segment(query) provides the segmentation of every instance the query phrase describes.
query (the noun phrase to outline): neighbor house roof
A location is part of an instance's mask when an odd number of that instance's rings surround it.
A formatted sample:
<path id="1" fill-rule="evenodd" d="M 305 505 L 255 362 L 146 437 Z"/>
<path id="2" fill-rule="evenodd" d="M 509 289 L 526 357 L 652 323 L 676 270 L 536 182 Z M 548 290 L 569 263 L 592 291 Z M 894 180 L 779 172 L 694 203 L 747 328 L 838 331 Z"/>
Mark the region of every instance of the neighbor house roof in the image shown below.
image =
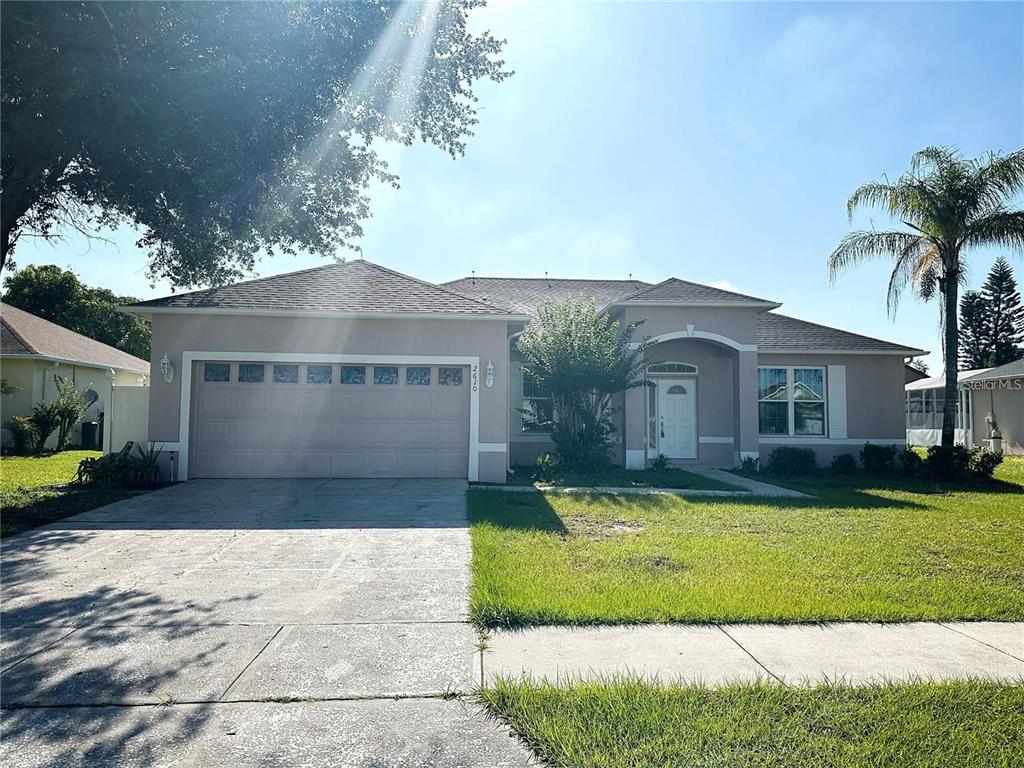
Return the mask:
<path id="1" fill-rule="evenodd" d="M 631 280 L 606 280 L 486 277 L 468 277 L 441 284 L 446 287 L 485 302 L 499 304 L 536 318 L 539 306 L 575 295 L 595 299 L 599 305 L 603 306 L 652 286 L 646 282 Z"/>
<path id="2" fill-rule="evenodd" d="M 759 352 L 784 352 L 791 351 L 810 352 L 871 353 L 888 354 L 901 353 L 907 356 L 925 354 L 922 350 L 853 333 L 771 312 L 766 312 L 758 315 L 757 338 Z"/>
<path id="3" fill-rule="evenodd" d="M 928 389 L 942 388 L 945 384 L 945 374 L 938 375 L 921 379 L 911 382 L 905 385 L 905 391 L 914 391 Z M 984 368 L 986 369 L 975 369 L 958 372 L 957 377 L 958 383 L 962 383 L 975 377 L 985 374 L 994 369 Z"/>
<path id="4" fill-rule="evenodd" d="M 1024 377 L 1024 358 L 999 366 L 973 373 L 965 381 L 984 381 Z"/>
<path id="5" fill-rule="evenodd" d="M 32 357 L 93 366 L 148 373 L 151 366 L 148 362 L 8 304 L 0 304 L 0 324 L 2 328 L 0 335 L 0 353 L 4 356 Z"/>
<path id="6" fill-rule="evenodd" d="M 141 302 L 127 309 L 137 313 L 177 309 L 270 312 L 276 311 L 295 312 L 406 314 L 443 314 L 477 316 L 505 316 L 511 313 L 509 308 L 473 298 L 448 288 L 417 279 L 364 260 L 352 260 L 244 282 Z"/>

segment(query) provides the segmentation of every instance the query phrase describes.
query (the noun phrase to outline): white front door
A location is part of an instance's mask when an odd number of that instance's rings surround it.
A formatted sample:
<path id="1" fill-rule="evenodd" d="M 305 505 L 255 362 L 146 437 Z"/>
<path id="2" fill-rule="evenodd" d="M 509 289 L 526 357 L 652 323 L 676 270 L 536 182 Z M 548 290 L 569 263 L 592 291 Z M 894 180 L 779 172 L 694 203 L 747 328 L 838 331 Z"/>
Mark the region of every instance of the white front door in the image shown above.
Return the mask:
<path id="1" fill-rule="evenodd" d="M 658 395 L 658 450 L 670 458 L 696 458 L 696 379 L 691 378 L 675 380 L 659 378 L 657 383 Z"/>

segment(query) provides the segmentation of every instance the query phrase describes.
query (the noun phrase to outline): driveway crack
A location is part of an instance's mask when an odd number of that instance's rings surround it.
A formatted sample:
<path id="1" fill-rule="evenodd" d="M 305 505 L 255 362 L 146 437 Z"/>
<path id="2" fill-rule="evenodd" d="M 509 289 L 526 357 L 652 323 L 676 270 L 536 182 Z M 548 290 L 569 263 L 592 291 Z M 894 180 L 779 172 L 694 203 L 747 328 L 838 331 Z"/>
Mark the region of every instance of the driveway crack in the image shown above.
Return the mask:
<path id="1" fill-rule="evenodd" d="M 264 645 L 235 677 L 218 699 L 218 701 L 222 701 L 227 696 L 230 691 L 243 675 L 262 654 L 283 630 L 284 625 L 280 625 L 277 629 Z"/>

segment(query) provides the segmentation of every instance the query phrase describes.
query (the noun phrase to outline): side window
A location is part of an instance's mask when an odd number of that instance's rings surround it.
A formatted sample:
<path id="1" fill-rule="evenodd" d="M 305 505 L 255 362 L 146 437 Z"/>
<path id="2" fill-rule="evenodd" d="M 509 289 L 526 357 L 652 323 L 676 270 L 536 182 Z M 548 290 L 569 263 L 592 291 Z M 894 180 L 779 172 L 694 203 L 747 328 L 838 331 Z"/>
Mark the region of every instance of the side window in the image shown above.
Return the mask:
<path id="1" fill-rule="evenodd" d="M 550 433 L 553 423 L 553 403 L 550 393 L 533 377 L 528 368 L 522 367 L 523 389 L 522 404 L 520 409 L 522 416 L 522 433 L 542 434 Z"/>

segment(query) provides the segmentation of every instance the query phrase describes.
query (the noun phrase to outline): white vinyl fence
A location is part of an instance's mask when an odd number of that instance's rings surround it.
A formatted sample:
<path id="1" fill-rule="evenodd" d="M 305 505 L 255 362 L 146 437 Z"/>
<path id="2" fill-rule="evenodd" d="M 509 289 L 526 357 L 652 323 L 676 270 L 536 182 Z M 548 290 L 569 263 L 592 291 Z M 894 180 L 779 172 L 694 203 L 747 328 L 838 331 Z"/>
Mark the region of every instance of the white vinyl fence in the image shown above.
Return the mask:
<path id="1" fill-rule="evenodd" d="M 112 388 L 111 405 L 105 418 L 104 429 L 108 436 L 104 440 L 107 450 L 113 452 L 120 450 L 127 441 L 132 441 L 146 445 L 148 440 L 148 429 L 149 387 L 116 386 Z"/>

